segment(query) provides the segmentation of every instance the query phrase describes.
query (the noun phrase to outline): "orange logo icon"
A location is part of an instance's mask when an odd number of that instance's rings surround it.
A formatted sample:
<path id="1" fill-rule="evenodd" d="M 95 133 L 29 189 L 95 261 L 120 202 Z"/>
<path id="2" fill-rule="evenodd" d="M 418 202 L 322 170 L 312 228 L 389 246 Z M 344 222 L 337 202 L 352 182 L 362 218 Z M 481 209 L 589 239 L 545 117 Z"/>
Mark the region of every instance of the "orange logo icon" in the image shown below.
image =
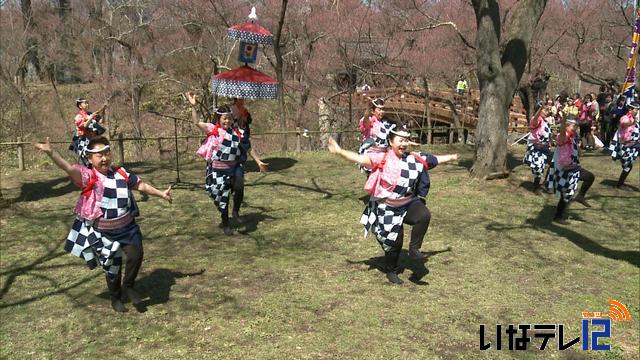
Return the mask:
<path id="1" fill-rule="evenodd" d="M 614 321 L 630 321 L 630 315 L 625 305 L 616 300 L 609 300 L 609 309 L 612 313 L 606 314 Z"/>

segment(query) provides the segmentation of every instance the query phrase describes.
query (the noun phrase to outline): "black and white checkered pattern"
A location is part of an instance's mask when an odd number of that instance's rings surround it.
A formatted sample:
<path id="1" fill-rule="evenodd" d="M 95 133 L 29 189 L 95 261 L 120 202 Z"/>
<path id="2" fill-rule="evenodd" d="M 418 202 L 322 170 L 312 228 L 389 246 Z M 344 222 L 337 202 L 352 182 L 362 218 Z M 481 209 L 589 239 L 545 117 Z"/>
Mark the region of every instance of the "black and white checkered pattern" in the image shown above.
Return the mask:
<path id="1" fill-rule="evenodd" d="M 125 179 L 125 177 L 117 171 L 114 171 L 111 167 L 108 171 L 106 176 L 103 180 L 104 191 L 100 206 L 103 212 L 103 217 L 106 219 L 114 219 L 124 215 L 133 209 L 132 200 L 133 197 L 127 181 L 130 183 L 135 182 L 131 177 L 136 175 L 128 174 L 129 180 Z"/>
<path id="2" fill-rule="evenodd" d="M 409 205 L 410 203 L 398 208 L 386 205 L 385 203 L 371 198 L 361 217 L 360 223 L 364 225 L 365 231 L 365 237 L 371 230 L 385 251 L 390 250 L 396 241 Z M 392 191 L 381 194 L 383 198 L 397 199 L 408 196 L 413 190 L 425 166 L 412 155 L 406 154 L 402 159 L 402 166 L 400 170 L 400 178 Z M 427 154 L 419 154 L 426 162 Z"/>
<path id="3" fill-rule="evenodd" d="M 211 159 L 218 161 L 235 161 L 241 158 L 242 153 L 242 149 L 240 145 L 242 140 L 243 130 L 234 127 L 225 132 L 224 138 L 217 150 L 213 153 Z M 236 131 L 240 133 L 240 137 L 236 132 Z"/>
<path id="4" fill-rule="evenodd" d="M 395 124 L 392 124 L 387 121 L 383 120 L 380 129 L 380 133 L 374 137 L 370 137 L 364 140 L 360 145 L 358 152 L 360 154 L 365 154 L 366 150 L 374 146 L 380 148 L 384 148 L 388 147 L 388 140 L 387 142 L 388 135 L 393 128 L 395 128 Z"/>
<path id="5" fill-rule="evenodd" d="M 392 207 L 380 202 L 371 199 L 368 205 L 365 209 L 361 217 L 360 223 L 364 225 L 365 238 L 369 231 L 372 231 L 377 240 L 385 251 L 391 250 L 397 240 L 409 205 L 397 208 Z"/>
<path id="6" fill-rule="evenodd" d="M 375 139 L 375 142 L 377 146 L 385 147 L 388 146 L 388 136 L 391 130 L 395 128 L 396 125 L 394 124 L 389 123 L 388 121 L 382 120 L 382 126 L 380 127 L 380 131 L 377 135 Z"/>
<path id="7" fill-rule="evenodd" d="M 90 138 L 86 137 L 81 137 L 74 135 L 72 139 L 72 143 L 69 148 L 71 150 L 75 152 L 78 156 L 80 161 L 84 166 L 89 167 L 90 164 L 86 156 L 86 151 L 90 142 Z"/>
<path id="8" fill-rule="evenodd" d="M 635 141 L 635 146 L 626 146 L 619 142 L 618 130 L 615 134 L 610 144 L 609 149 L 611 152 L 611 156 L 614 161 L 620 160 L 623 168 L 623 171 L 628 172 L 631 170 L 633 164 L 637 158 L 640 152 L 638 142 L 640 142 L 640 124 L 636 124 L 634 130 L 631 135 L 630 141 Z"/>
<path id="9" fill-rule="evenodd" d="M 276 99 L 278 91 L 278 83 L 256 83 L 239 81 L 235 80 L 219 79 L 213 78 L 211 84 L 213 93 L 217 95 L 232 98 L 255 99 Z"/>
<path id="10" fill-rule="evenodd" d="M 210 163 L 207 163 L 205 179 L 205 189 L 209 194 L 220 211 L 223 211 L 227 208 L 231 191 L 231 176 L 223 171 L 218 171 L 212 167 Z"/>
<path id="11" fill-rule="evenodd" d="M 382 125 L 380 128 L 380 133 L 374 137 L 370 137 L 364 140 L 360 145 L 358 152 L 361 155 L 366 153 L 369 149 L 375 148 L 379 151 L 384 151 L 388 146 L 388 135 L 392 129 L 394 129 L 396 125 L 389 122 L 385 120 L 382 120 Z M 371 172 L 367 167 L 359 166 L 360 170 L 368 174 Z"/>
<path id="12" fill-rule="evenodd" d="M 535 177 L 542 177 L 544 174 L 544 170 L 547 162 L 548 154 L 548 150 L 541 149 L 536 147 L 532 141 L 527 144 L 527 150 L 524 156 L 523 162 L 529 165 L 530 168 Z"/>
<path id="13" fill-rule="evenodd" d="M 576 167 L 570 170 L 561 169 L 558 163 L 559 149 L 555 150 L 551 165 L 546 180 L 546 186 L 550 191 L 559 192 L 564 201 L 569 202 L 574 197 L 577 187 L 580 175 L 580 170 L 578 154 L 578 137 L 574 136 L 572 144 L 572 156 L 571 156 L 573 163 Z"/>
<path id="14" fill-rule="evenodd" d="M 527 144 L 527 150 L 524 156 L 523 162 L 529 165 L 535 177 L 541 177 L 543 176 L 549 152 L 548 151 L 551 133 L 551 129 L 547 121 L 543 119 L 543 124 L 541 125 L 543 128 L 542 132 L 538 136 L 537 142 L 529 140 Z"/>
<path id="15" fill-rule="evenodd" d="M 120 269 L 122 262 L 122 251 L 120 247 L 120 243 L 116 241 L 112 241 L 93 228 L 92 223 L 88 221 L 84 221 L 77 216 L 67 237 L 64 249 L 70 254 L 84 259 L 90 269 L 94 269 L 99 264 L 111 279 L 116 277 Z"/>
<path id="16" fill-rule="evenodd" d="M 420 175 L 425 166 L 412 155 L 404 154 L 400 171 L 400 177 L 394 189 L 389 192 L 385 192 L 381 194 L 381 198 L 386 198 L 395 199 L 404 197 L 413 192 Z M 426 155 L 421 154 L 422 158 L 426 158 Z"/>
<path id="17" fill-rule="evenodd" d="M 238 30 L 238 29 L 229 28 L 227 31 L 230 38 L 246 42 L 255 44 L 272 45 L 273 43 L 273 35 L 265 34 L 261 34 L 253 32 L 247 31 Z"/>

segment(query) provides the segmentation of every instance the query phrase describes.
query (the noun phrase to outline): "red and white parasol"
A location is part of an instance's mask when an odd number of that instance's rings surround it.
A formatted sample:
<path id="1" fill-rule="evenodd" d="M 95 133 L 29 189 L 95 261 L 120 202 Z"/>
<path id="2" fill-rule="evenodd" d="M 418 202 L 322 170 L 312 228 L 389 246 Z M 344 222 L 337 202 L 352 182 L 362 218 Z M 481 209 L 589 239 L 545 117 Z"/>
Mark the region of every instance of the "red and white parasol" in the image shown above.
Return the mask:
<path id="1" fill-rule="evenodd" d="M 255 23 L 257 17 L 254 6 L 249 17 L 251 21 L 228 28 L 228 35 L 230 38 L 245 42 L 255 44 L 272 45 L 273 41 L 273 34 L 265 28 Z"/>
<path id="2" fill-rule="evenodd" d="M 255 99 L 276 99 L 278 90 L 278 82 L 274 79 L 263 73 L 245 65 L 240 67 L 217 75 L 213 75 L 211 84 L 213 93 L 217 95 L 232 98 Z"/>

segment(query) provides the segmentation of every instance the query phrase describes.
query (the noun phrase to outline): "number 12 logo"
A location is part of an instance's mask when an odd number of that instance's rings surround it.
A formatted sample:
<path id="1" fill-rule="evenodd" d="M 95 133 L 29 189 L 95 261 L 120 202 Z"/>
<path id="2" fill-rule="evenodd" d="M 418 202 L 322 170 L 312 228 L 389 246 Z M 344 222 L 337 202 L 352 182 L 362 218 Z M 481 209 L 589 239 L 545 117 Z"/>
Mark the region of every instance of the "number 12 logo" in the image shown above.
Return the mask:
<path id="1" fill-rule="evenodd" d="M 594 318 L 590 319 L 582 319 L 582 350 L 610 350 L 610 344 L 599 344 L 597 339 L 604 338 L 611 338 L 611 318 Z M 599 331 L 593 330 L 589 331 L 590 321 L 592 326 L 599 325 L 603 325 L 603 330 Z M 589 346 L 589 334 L 591 334 L 591 346 Z"/>

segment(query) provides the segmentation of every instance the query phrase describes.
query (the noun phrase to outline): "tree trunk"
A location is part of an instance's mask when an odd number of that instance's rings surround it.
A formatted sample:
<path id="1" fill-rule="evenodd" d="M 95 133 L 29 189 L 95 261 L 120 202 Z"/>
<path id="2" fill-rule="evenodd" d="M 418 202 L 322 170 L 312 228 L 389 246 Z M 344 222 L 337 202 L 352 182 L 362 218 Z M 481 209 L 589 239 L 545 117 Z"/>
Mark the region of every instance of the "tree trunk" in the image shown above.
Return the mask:
<path id="1" fill-rule="evenodd" d="M 334 118 L 333 113 L 330 107 L 324 98 L 320 98 L 318 101 L 318 108 L 319 118 L 318 120 L 319 124 L 321 147 L 326 148 L 328 141 L 329 137 L 333 135 L 329 132 L 333 129 Z"/>
<path id="2" fill-rule="evenodd" d="M 143 138 L 143 133 L 141 124 L 140 113 L 140 106 L 142 95 L 144 89 L 144 85 L 138 84 L 134 84 L 131 90 L 132 94 L 133 117 L 134 133 L 135 137 L 139 138 Z M 142 140 L 135 140 L 136 156 L 136 161 L 143 161 L 143 149 Z"/>
<path id="3" fill-rule="evenodd" d="M 284 85 L 283 62 L 281 44 L 281 39 L 283 24 L 284 24 L 288 0 L 282 0 L 282 4 L 278 26 L 278 27 L 274 36 L 274 53 L 276 60 L 276 74 L 278 82 L 279 91 L 278 92 L 278 107 L 280 128 L 283 132 L 287 130 L 286 123 L 285 109 L 284 92 Z M 282 138 L 281 151 L 287 151 L 287 134 L 285 133 Z"/>
<path id="4" fill-rule="evenodd" d="M 506 165 L 507 151 L 507 140 L 509 107 L 515 90 L 524 72 L 532 36 L 535 28 L 546 5 L 547 0 L 523 0 L 517 3 L 512 11 L 511 23 L 504 43 L 500 43 L 501 20 L 498 2 L 494 0 L 472 0 L 477 23 L 477 72 L 480 89 L 480 102 L 476 135 L 475 161 L 470 173 L 476 178 L 487 179 L 508 176 L 508 170 Z"/>
<path id="5" fill-rule="evenodd" d="M 107 49 L 109 45 L 105 45 L 100 39 L 96 38 L 93 45 L 92 50 L 94 72 L 94 76 L 97 78 L 105 74 L 104 67 L 106 57 Z M 101 24 L 102 20 L 103 12 L 103 0 L 95 0 L 89 11 L 90 26 L 95 28 L 97 24 Z"/>
<path id="6" fill-rule="evenodd" d="M 61 48 L 63 53 L 64 62 L 57 64 L 55 74 L 57 80 L 62 83 L 72 83 L 80 81 L 79 70 L 76 61 L 76 55 L 74 52 L 74 41 L 72 37 L 72 32 L 73 26 L 71 16 L 71 0 L 58 0 L 58 13 L 61 23 L 59 30 Z"/>
<path id="7" fill-rule="evenodd" d="M 21 79 L 23 82 L 32 82 L 41 80 L 41 70 L 39 61 L 38 50 L 39 44 L 36 38 L 31 34 L 35 34 L 36 24 L 32 14 L 31 0 L 21 0 L 21 7 L 25 33 L 30 35 L 26 38 L 25 47 L 26 45 L 24 61 L 19 71 Z"/>

